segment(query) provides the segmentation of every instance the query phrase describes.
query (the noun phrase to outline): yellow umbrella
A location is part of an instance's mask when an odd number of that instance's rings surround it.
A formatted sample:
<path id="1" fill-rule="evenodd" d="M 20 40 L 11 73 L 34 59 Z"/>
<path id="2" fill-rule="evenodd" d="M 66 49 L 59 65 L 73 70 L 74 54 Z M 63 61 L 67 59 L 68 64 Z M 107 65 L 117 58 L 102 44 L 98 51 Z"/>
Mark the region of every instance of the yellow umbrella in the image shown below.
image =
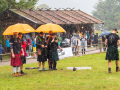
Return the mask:
<path id="1" fill-rule="evenodd" d="M 13 35 L 13 32 L 17 32 L 26 33 L 35 32 L 35 31 L 30 25 L 26 24 L 22 24 L 18 23 L 19 24 L 12 25 L 7 28 L 3 33 L 3 35 Z"/>
<path id="2" fill-rule="evenodd" d="M 56 24 L 48 23 L 49 24 L 45 24 L 40 26 L 36 29 L 36 33 L 37 32 L 49 33 L 49 31 L 52 31 L 54 33 L 62 32 L 66 32 L 61 26 Z"/>

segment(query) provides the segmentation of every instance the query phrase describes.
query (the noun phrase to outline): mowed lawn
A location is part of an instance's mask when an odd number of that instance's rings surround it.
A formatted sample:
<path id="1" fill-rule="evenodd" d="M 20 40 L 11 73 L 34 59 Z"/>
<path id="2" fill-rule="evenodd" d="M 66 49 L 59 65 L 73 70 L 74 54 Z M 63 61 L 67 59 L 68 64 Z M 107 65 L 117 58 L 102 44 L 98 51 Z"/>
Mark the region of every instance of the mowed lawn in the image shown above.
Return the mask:
<path id="1" fill-rule="evenodd" d="M 22 76 L 18 77 L 13 77 L 13 71 L 11 66 L 1 66 L 0 69 L 0 90 L 119 90 L 120 88 L 120 72 L 116 72 L 115 69 L 115 63 L 113 60 L 112 65 L 112 73 L 109 74 L 108 71 L 107 62 L 105 59 L 105 53 L 100 53 L 102 54 L 97 54 L 87 55 L 76 57 L 64 59 L 57 62 L 58 63 L 57 66 L 58 70 L 56 71 L 45 71 L 39 72 L 38 69 L 24 70 L 27 74 L 27 75 Z M 78 71 L 67 70 L 66 67 L 90 67 L 93 69 L 89 70 L 76 70 Z M 37 67 L 38 65 L 38 63 L 33 63 L 35 64 L 28 64 L 24 65 L 24 69 L 26 67 Z M 48 68 L 47 61 L 46 63 L 46 68 Z M 64 70 L 61 70 L 62 69 Z"/>

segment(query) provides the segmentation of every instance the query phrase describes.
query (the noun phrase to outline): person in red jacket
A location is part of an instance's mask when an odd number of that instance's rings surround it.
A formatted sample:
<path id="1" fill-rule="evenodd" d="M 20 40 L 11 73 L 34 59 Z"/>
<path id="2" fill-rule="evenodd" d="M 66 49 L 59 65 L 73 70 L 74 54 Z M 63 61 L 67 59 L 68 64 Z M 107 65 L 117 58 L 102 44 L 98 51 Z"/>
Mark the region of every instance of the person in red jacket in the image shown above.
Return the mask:
<path id="1" fill-rule="evenodd" d="M 20 70 L 21 75 L 22 74 L 26 74 L 23 72 L 23 64 L 27 63 L 26 62 L 27 53 L 26 52 L 27 43 L 22 39 L 22 33 L 20 33 L 18 34 L 21 41 L 21 45 L 23 49 L 24 53 L 24 57 L 22 54 L 22 51 L 19 52 L 21 53 L 22 65 L 20 67 L 21 72 Z"/>

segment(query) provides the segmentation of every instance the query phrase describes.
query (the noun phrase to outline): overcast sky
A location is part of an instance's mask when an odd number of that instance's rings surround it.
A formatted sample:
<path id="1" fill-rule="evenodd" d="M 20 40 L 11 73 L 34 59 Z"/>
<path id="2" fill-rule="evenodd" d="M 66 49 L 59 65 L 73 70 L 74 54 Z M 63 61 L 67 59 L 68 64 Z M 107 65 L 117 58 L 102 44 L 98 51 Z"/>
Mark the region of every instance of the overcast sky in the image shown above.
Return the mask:
<path id="1" fill-rule="evenodd" d="M 68 8 L 68 7 L 77 9 L 78 10 L 79 9 L 91 15 L 93 14 L 91 13 L 94 9 L 95 4 L 100 0 L 39 0 L 36 6 L 39 6 L 41 4 L 46 4 L 51 8 Z"/>

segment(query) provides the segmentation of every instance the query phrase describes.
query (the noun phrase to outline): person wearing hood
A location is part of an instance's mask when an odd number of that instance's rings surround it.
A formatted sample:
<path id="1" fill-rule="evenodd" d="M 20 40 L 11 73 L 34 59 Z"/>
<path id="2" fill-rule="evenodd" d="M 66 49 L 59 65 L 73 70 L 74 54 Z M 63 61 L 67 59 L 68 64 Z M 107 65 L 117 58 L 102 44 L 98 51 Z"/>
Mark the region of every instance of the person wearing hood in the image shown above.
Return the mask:
<path id="1" fill-rule="evenodd" d="M 76 52 L 77 40 L 76 33 L 74 33 L 71 39 L 72 53 L 74 50 L 74 48 Z"/>
<path id="2" fill-rule="evenodd" d="M 5 51 L 1 44 L 0 45 L 0 53 L 1 54 L 4 52 L 5 52 Z M 0 55 L 0 57 L 1 63 L 2 61 L 2 56 Z"/>

